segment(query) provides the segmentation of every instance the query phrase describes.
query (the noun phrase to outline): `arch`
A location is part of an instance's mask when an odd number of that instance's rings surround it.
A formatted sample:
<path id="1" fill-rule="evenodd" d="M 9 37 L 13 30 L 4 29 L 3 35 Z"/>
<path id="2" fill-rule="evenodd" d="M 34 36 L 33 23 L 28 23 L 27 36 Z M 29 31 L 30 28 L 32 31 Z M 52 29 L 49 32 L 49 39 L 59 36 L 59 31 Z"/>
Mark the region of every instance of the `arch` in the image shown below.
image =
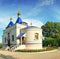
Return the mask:
<path id="1" fill-rule="evenodd" d="M 39 38 L 39 33 L 35 33 L 35 39 L 38 40 Z"/>

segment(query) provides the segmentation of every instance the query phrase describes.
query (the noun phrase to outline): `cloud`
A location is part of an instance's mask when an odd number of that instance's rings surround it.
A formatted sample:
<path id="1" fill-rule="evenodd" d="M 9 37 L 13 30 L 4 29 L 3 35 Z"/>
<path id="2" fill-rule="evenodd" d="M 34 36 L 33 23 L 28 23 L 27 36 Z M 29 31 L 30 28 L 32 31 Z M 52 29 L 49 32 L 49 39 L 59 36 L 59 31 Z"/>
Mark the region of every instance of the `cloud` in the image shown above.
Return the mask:
<path id="1" fill-rule="evenodd" d="M 52 16 L 53 14 L 53 17 L 57 20 L 55 21 L 59 21 L 60 19 L 60 7 L 59 9 L 56 5 L 55 8 L 54 6 L 52 10 L 53 12 Z"/>
<path id="2" fill-rule="evenodd" d="M 29 26 L 31 22 L 33 27 L 34 26 L 40 27 L 44 24 L 42 22 L 36 19 L 23 19 L 24 21 L 28 23 Z"/>
<path id="3" fill-rule="evenodd" d="M 42 4 L 41 2 L 40 6 L 50 5 L 53 5 L 54 4 L 54 0 L 42 0 Z"/>
<path id="4" fill-rule="evenodd" d="M 54 17 L 58 20 L 60 20 L 60 16 L 58 15 L 57 15 Z"/>
<path id="5" fill-rule="evenodd" d="M 53 0 L 38 0 L 37 4 L 31 9 L 29 13 L 27 13 L 27 17 L 34 16 L 38 15 L 42 10 L 43 12 L 43 7 L 53 5 L 55 1 Z"/>
<path id="6" fill-rule="evenodd" d="M 0 16 L 0 29 L 5 29 L 9 22 L 10 22 L 9 18 L 4 18 L 6 17 L 2 18 L 4 17 L 1 18 Z"/>
<path id="7" fill-rule="evenodd" d="M 60 21 L 60 14 L 57 12 L 54 16 L 54 18 L 57 20 L 55 21 Z"/>
<path id="8" fill-rule="evenodd" d="M 23 19 L 23 21 L 26 21 L 30 26 L 31 21 L 33 25 L 34 26 L 40 27 L 44 24 L 42 22 L 37 19 Z M 5 18 L 0 18 L 0 29 L 4 30 L 10 21 L 9 19 Z M 17 19 L 15 16 L 12 21 L 14 22 L 12 23 L 15 23 Z"/>
<path id="9" fill-rule="evenodd" d="M 6 21 L 5 21 L 0 18 L 0 29 L 3 29 L 5 27 L 6 23 Z"/>

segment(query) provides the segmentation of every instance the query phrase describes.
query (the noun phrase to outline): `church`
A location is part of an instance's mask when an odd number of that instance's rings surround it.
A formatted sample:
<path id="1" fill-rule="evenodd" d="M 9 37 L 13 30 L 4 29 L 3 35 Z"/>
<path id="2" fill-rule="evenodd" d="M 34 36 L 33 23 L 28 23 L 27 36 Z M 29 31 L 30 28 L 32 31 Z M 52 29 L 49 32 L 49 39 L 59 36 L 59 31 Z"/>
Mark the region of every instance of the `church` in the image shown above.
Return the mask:
<path id="1" fill-rule="evenodd" d="M 18 16 L 16 21 L 14 24 L 11 17 L 10 20 L 9 24 L 6 26 L 6 27 L 4 31 L 3 30 L 2 41 L 3 47 L 6 46 L 4 47 L 8 46 L 15 49 L 15 50 L 24 49 L 42 49 L 42 29 L 35 26 L 32 26 L 32 22 L 31 25 L 28 25 L 28 23 L 23 21 L 20 16 L 21 15 L 19 11 L 18 10 L 17 16 Z M 32 19 L 32 21 L 33 21 L 33 20 Z"/>

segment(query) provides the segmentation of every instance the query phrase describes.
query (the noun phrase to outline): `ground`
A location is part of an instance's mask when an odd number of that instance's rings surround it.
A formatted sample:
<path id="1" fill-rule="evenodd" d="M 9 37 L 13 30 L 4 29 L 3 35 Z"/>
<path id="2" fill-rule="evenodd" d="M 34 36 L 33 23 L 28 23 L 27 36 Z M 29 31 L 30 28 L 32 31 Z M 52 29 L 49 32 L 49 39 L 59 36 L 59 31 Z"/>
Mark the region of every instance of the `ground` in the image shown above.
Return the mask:
<path id="1" fill-rule="evenodd" d="M 18 52 L 14 52 L 4 51 L 0 50 L 0 59 L 60 59 L 60 50 L 58 50 L 50 52 L 44 52 L 42 53 L 38 52 L 30 53 Z"/>

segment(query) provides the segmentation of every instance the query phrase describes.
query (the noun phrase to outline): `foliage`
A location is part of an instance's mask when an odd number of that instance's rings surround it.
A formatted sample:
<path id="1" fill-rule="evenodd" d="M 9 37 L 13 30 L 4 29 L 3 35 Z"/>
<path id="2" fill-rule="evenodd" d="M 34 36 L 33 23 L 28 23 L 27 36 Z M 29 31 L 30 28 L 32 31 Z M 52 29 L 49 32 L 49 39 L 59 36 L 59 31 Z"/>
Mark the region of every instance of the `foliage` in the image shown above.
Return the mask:
<path id="1" fill-rule="evenodd" d="M 14 52 L 42 52 L 46 50 L 44 49 L 40 49 L 42 50 L 17 50 Z"/>
<path id="2" fill-rule="evenodd" d="M 55 47 L 47 47 L 46 49 L 44 48 L 45 49 L 33 50 L 15 50 L 15 52 L 41 52 L 53 50 L 58 49 Z"/>
<path id="3" fill-rule="evenodd" d="M 43 30 L 43 35 L 45 38 L 43 41 L 43 46 L 48 46 L 50 43 L 52 47 L 53 46 L 60 46 L 60 23 L 58 22 L 49 22 L 49 21 L 41 27 Z"/>
<path id="4" fill-rule="evenodd" d="M 2 48 L 2 43 L 0 43 L 0 48 Z"/>

